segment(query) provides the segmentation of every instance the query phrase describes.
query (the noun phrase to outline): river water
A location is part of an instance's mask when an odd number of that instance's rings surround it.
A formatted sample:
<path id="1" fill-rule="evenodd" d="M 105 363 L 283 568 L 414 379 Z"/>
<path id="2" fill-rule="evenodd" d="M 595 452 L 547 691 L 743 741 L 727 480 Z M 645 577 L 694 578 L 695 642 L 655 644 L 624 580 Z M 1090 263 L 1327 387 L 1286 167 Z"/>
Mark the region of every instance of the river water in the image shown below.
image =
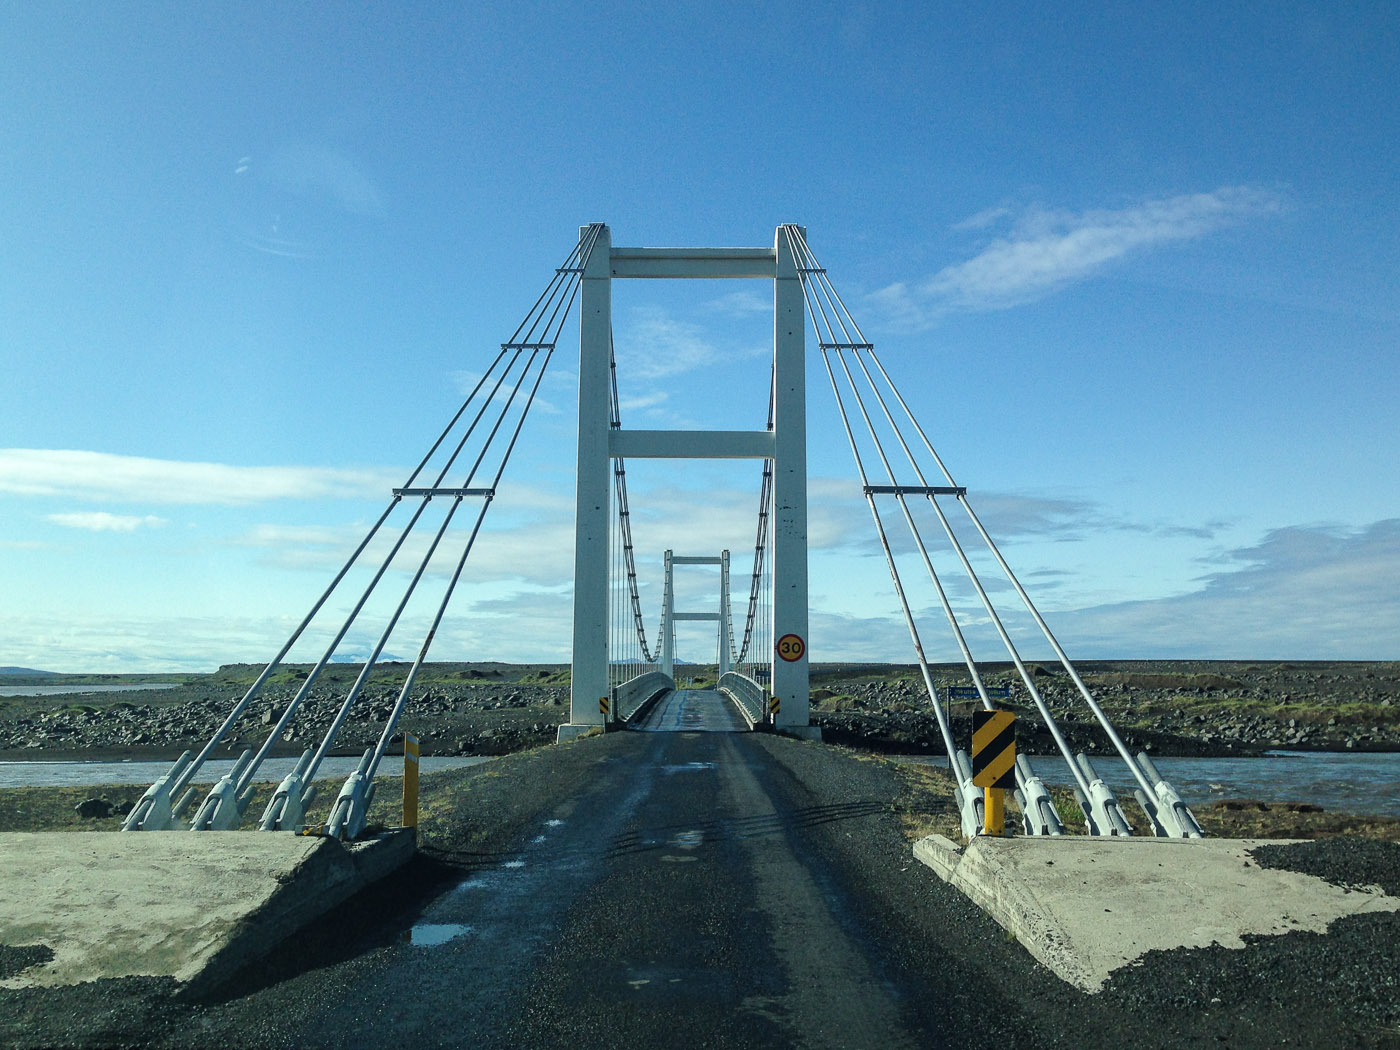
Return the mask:
<path id="1" fill-rule="evenodd" d="M 75 685 L 0 685 L 0 697 L 24 697 L 77 695 L 152 690 L 161 690 L 178 688 L 181 683 L 159 682 L 150 683 Z"/>
<path id="2" fill-rule="evenodd" d="M 1249 798 L 1269 802 L 1310 802 L 1330 811 L 1400 817 L 1400 753 L 1273 752 L 1258 758 L 1154 758 L 1159 773 L 1174 785 L 1189 805 L 1205 807 L 1212 799 Z M 0 787 L 100 784 L 148 784 L 169 771 L 169 761 L 91 762 L 17 761 L 0 763 Z M 1129 799 L 1135 782 L 1119 759 L 1094 758 L 1096 771 L 1122 796 Z M 1035 770 L 1047 783 L 1069 785 L 1074 782 L 1061 758 L 1041 755 L 1033 759 Z M 488 761 L 479 756 L 423 757 L 420 768 L 424 774 Z M 359 761 L 356 757 L 326 758 L 317 777 L 338 780 L 353 772 Z M 294 767 L 294 757 L 267 759 L 259 769 L 257 780 L 278 782 Z M 231 768 L 231 759 L 207 761 L 195 781 L 211 784 Z M 403 765 L 397 756 L 386 756 L 380 768 L 385 775 L 399 775 Z M 943 758 L 923 759 L 941 766 Z"/>
<path id="3" fill-rule="evenodd" d="M 71 786 L 90 784 L 134 784 L 147 785 L 170 771 L 171 761 L 102 761 L 80 762 L 40 761 L 0 761 L 0 787 Z M 420 772 L 429 773 L 476 764 L 490 759 L 483 756 L 425 756 L 420 761 Z M 341 779 L 356 771 L 359 757 L 328 757 L 321 763 L 317 779 Z M 297 758 L 267 758 L 260 767 L 254 780 L 278 782 L 294 769 Z M 195 783 L 213 783 L 231 770 L 234 761 L 227 759 L 211 759 L 204 764 L 194 779 Z M 380 764 L 380 775 L 401 776 L 403 766 L 401 756 L 386 755 Z"/>
<path id="4" fill-rule="evenodd" d="M 1205 808 L 1211 801 L 1228 798 L 1245 798 L 1268 802 L 1305 802 L 1322 806 L 1326 811 L 1400 817 L 1400 753 L 1274 752 L 1259 757 L 1203 758 L 1154 757 L 1152 761 L 1163 778 L 1172 784 L 1189 806 Z M 1093 757 L 1094 769 L 1122 799 L 1130 799 L 1137 783 L 1120 758 Z M 1032 756 L 1034 771 L 1048 784 L 1071 786 L 1075 781 L 1060 756 Z M 945 758 L 929 760 L 943 766 Z"/>

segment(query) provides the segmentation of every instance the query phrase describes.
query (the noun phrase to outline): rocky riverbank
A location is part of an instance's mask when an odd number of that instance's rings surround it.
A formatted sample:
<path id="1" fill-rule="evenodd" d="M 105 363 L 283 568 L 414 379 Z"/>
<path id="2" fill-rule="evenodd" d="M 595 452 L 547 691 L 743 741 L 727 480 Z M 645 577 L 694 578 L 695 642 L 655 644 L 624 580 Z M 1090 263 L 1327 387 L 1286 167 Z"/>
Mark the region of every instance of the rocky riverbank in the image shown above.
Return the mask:
<path id="1" fill-rule="evenodd" d="M 1245 755 L 1271 749 L 1355 751 L 1400 751 L 1400 664 L 1389 662 L 1280 663 L 1205 661 L 1125 661 L 1082 663 L 1077 668 L 1089 690 L 1130 748 L 1176 757 Z M 882 751 L 916 753 L 944 751 L 924 682 L 914 669 L 861 669 L 821 671 L 813 675 L 813 720 L 822 725 L 827 739 Z M 1029 668 L 1034 686 L 1073 748 L 1098 755 L 1112 749 L 1070 676 L 1060 666 L 1037 664 Z M 1008 665 L 990 665 L 984 671 L 984 682 L 994 690 L 1009 688 L 1011 697 L 994 701 L 1018 714 L 1018 741 L 1027 752 L 1051 752 L 1055 745 L 1022 678 Z M 956 741 L 970 740 L 973 702 L 959 701 L 946 705 Z M 971 686 L 964 668 L 943 665 L 934 669 L 935 684 L 944 698 L 946 689 Z"/>
<path id="2" fill-rule="evenodd" d="M 1082 678 L 1130 747 L 1158 755 L 1197 756 L 1243 755 L 1268 749 L 1400 751 L 1400 664 L 1392 662 L 1289 663 L 1201 661 L 1125 661 L 1080 663 Z M 84 694 L 78 680 L 73 694 L 0 698 L 0 758 L 166 758 L 205 744 L 261 668 L 233 664 L 207 676 L 185 676 L 175 688 Z M 400 726 L 419 736 L 426 755 L 503 754 L 549 742 L 569 716 L 568 671 L 549 665 L 443 664 L 426 669 Z M 813 719 L 832 742 L 892 753 L 941 753 L 944 747 L 923 681 L 914 668 L 889 665 L 816 665 L 812 678 Z M 1069 676 L 1056 665 L 1032 665 L 1032 681 L 1073 748 L 1098 755 L 1111 747 Z M 276 744 L 277 754 L 296 754 L 317 743 L 359 671 L 357 664 L 328 667 Z M 350 711 L 334 752 L 355 755 L 375 742 L 396 698 L 405 667 L 391 664 L 375 676 Z M 260 745 L 306 677 L 306 667 L 288 667 L 270 682 L 218 745 L 221 755 Z M 1018 712 L 1020 746 L 1028 752 L 1051 752 L 1053 742 L 1023 681 L 1008 665 L 987 665 L 983 680 L 994 689 L 1010 688 L 1010 697 L 997 703 Z M 956 741 L 970 739 L 973 702 L 947 704 Z M 938 665 L 933 672 L 938 691 L 972 684 L 962 666 Z"/>
<path id="3" fill-rule="evenodd" d="M 243 694 L 258 669 L 237 666 L 166 689 L 84 694 L 77 683 L 73 694 L 0 698 L 0 759 L 135 758 L 173 758 L 183 750 L 202 748 Z M 554 741 L 558 724 L 568 718 L 568 686 L 555 684 L 556 669 L 448 666 L 416 692 L 399 726 L 419 736 L 424 755 L 498 755 Z M 275 745 L 273 754 L 291 755 L 317 745 L 353 682 L 353 667 L 329 669 L 302 703 Z M 220 741 L 217 752 L 224 756 L 262 745 L 306 676 L 305 668 L 291 668 L 279 683 L 264 688 Z M 352 705 L 332 754 L 358 754 L 376 742 L 398 694 L 391 667 L 387 684 L 373 684 Z"/>

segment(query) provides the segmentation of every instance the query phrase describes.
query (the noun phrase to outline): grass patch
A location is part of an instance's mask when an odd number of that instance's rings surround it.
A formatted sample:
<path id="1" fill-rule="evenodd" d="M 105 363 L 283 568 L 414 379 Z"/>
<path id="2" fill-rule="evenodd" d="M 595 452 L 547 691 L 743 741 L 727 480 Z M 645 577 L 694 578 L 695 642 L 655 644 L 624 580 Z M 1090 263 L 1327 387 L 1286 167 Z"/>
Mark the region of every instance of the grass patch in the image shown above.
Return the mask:
<path id="1" fill-rule="evenodd" d="M 90 797 L 104 799 L 113 805 L 140 800 L 148 784 L 100 784 L 96 785 L 0 788 L 0 832 L 67 832 L 120 830 L 124 816 L 116 814 L 103 818 L 83 818 L 76 813 L 77 805 Z M 400 777 L 377 777 L 375 796 L 368 815 L 368 823 L 399 826 L 402 815 L 402 791 Z M 255 786 L 243 823 L 243 829 L 254 829 L 277 785 L 261 782 Z M 312 808 L 313 820 L 322 818 L 329 809 L 339 789 L 338 781 L 321 782 L 320 791 Z M 186 826 L 211 785 L 198 785 L 199 792 L 187 811 L 185 822 Z M 432 797 L 428 787 L 431 778 L 424 778 L 420 783 L 420 822 L 424 811 L 424 800 Z"/>

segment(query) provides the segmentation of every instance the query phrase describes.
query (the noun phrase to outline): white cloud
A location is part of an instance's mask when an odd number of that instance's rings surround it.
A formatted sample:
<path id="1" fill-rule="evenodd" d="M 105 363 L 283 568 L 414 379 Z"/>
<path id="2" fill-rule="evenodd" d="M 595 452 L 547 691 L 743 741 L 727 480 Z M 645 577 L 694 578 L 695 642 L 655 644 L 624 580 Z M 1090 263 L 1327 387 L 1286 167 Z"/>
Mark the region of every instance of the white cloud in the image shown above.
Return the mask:
<path id="1" fill-rule="evenodd" d="M 330 199 L 351 214 L 370 216 L 381 214 L 383 207 L 382 197 L 377 186 L 356 162 L 342 152 L 329 148 L 304 144 L 284 146 L 271 154 L 261 166 L 261 175 L 271 183 L 313 199 Z M 245 157 L 239 167 L 245 171 L 253 162 Z"/>
<path id="2" fill-rule="evenodd" d="M 1057 614 L 1057 631 L 1081 653 L 1099 655 L 1214 658 L 1395 659 L 1400 629 L 1400 597 L 1394 583 L 1400 576 L 1400 519 L 1391 519 L 1353 530 L 1298 525 L 1270 531 L 1258 545 L 1232 551 L 1225 557 L 1230 567 L 1203 578 L 1202 586 L 1192 593 L 1157 600 L 1120 603 Z"/>
<path id="3" fill-rule="evenodd" d="M 543 586 L 567 585 L 573 571 L 573 515 L 533 514 L 514 524 L 504 509 L 489 514 L 473 548 L 463 578 L 464 582 L 522 581 Z M 262 562 L 269 566 L 312 570 L 329 574 L 342 566 L 368 531 L 365 523 L 336 527 L 261 525 L 239 538 L 239 545 L 265 550 Z M 439 578 L 450 575 L 455 569 L 480 507 L 475 500 L 463 501 L 428 564 L 428 575 Z M 449 501 L 439 499 L 426 511 L 394 556 L 393 569 L 410 573 L 416 570 L 428 553 Z M 412 510 L 406 504 L 381 528 L 360 558 L 359 566 L 378 568 L 399 540 Z"/>
<path id="4" fill-rule="evenodd" d="M 702 336 L 703 329 L 699 325 L 675 319 L 661 307 L 643 306 L 632 309 L 615 345 L 618 367 L 632 382 L 645 382 L 681 374 L 714 364 L 721 356 L 717 349 Z"/>
<path id="5" fill-rule="evenodd" d="M 169 520 L 151 515 L 141 516 L 112 514 L 107 512 L 71 512 L 46 515 L 48 521 L 65 527 L 93 531 L 132 532 L 140 528 L 158 528 L 167 524 Z"/>
<path id="6" fill-rule="evenodd" d="M 884 288 L 872 297 L 893 321 L 912 327 L 925 326 L 948 311 L 1001 309 L 1037 299 L 1067 285 L 1085 279 L 1129 255 L 1171 243 L 1197 239 L 1247 218 L 1280 210 L 1284 201 L 1278 193 L 1251 187 L 1224 187 L 1210 192 L 1151 199 L 1121 209 L 1096 209 L 1080 213 L 1032 207 L 1022 212 L 1006 235 L 993 240 L 971 259 L 947 267 L 918 284 L 900 282 Z M 986 229 L 1011 215 L 1010 208 L 998 207 L 978 213 L 958 225 L 958 229 Z"/>
<path id="7" fill-rule="evenodd" d="M 669 400 L 669 394 L 663 391 L 657 391 L 649 394 L 632 397 L 623 397 L 620 401 L 620 409 L 624 412 L 655 408 Z"/>
<path id="8" fill-rule="evenodd" d="M 100 502 L 241 505 L 282 499 L 385 498 L 402 479 L 383 470 L 282 466 L 249 466 L 156 459 L 80 450 L 0 449 L 0 492 Z"/>
<path id="9" fill-rule="evenodd" d="M 991 226 L 1012 214 L 1012 209 L 1005 204 L 984 209 L 965 219 L 953 225 L 953 230 L 962 230 L 983 229 Z"/>
<path id="10" fill-rule="evenodd" d="M 529 398 L 537 370 L 533 367 L 512 401 L 511 395 L 520 376 L 519 364 L 524 364 L 529 355 L 522 354 L 516 367 L 512 368 L 497 387 L 497 381 L 502 379 L 498 370 L 492 373 L 478 391 L 484 377 L 480 371 L 460 370 L 450 373 L 450 378 L 463 399 L 475 392 L 474 404 L 466 418 L 471 419 L 481 408 L 481 399 L 490 391 L 494 409 L 484 415 L 483 425 L 494 423 L 509 402 L 508 425 L 512 425 Z M 556 404 L 536 394 L 530 405 L 530 411 L 561 415 L 561 410 Z"/>
<path id="11" fill-rule="evenodd" d="M 731 317 L 742 317 L 757 314 L 771 313 L 773 307 L 772 294 L 765 295 L 751 289 L 743 289 L 727 293 L 712 300 L 705 306 L 708 311 Z"/>

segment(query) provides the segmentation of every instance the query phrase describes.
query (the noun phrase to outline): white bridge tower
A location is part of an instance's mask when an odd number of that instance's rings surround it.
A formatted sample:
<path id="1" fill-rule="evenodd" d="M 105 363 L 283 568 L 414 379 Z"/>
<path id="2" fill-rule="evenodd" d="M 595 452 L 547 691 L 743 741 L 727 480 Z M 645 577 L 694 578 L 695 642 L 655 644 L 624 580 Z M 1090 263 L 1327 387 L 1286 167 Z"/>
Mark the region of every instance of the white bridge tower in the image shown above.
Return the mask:
<path id="1" fill-rule="evenodd" d="M 775 728 L 801 734 L 810 733 L 809 712 L 806 423 L 804 291 L 790 240 L 779 227 L 772 248 L 613 248 L 610 230 L 604 225 L 586 261 L 581 280 L 575 570 L 571 712 L 570 724 L 560 727 L 561 741 L 607 721 L 599 700 L 609 695 L 609 560 L 610 492 L 613 459 L 742 459 L 771 461 L 773 474 L 772 549 L 773 597 L 770 677 L 767 692 L 780 702 Z M 750 431 L 668 431 L 613 428 L 610 417 L 611 283 L 613 279 L 686 279 L 691 278 L 769 279 L 773 286 L 773 424 L 771 429 Z"/>

